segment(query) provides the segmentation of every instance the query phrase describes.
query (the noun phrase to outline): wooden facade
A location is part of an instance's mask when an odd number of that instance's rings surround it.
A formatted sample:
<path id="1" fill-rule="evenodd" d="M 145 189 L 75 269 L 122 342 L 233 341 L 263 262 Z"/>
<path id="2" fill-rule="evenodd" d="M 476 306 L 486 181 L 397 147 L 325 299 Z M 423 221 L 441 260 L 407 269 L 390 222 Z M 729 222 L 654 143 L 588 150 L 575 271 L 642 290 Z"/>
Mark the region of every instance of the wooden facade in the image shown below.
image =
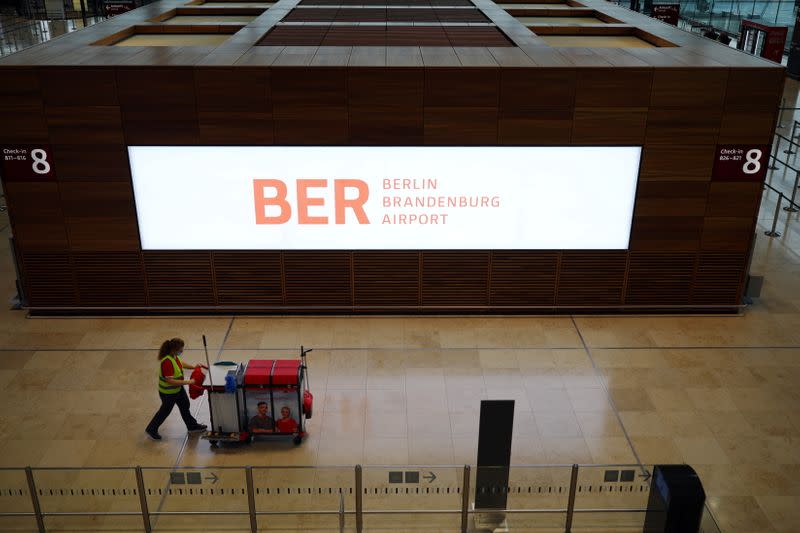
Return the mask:
<path id="1" fill-rule="evenodd" d="M 761 194 L 760 182 L 712 180 L 712 167 L 718 145 L 770 145 L 783 86 L 783 68 L 599 0 L 572 2 L 573 8 L 599 13 L 624 32 L 643 32 L 671 45 L 645 49 L 553 48 L 491 0 L 473 0 L 478 10 L 514 44 L 510 46 L 429 46 L 265 46 L 257 44 L 297 6 L 299 0 L 280 0 L 217 47 L 119 47 L 97 44 L 135 26 L 157 27 L 159 15 L 186 5 L 186 1 L 165 0 L 0 60 L 0 145 L 48 145 L 53 156 L 55 179 L 4 181 L 20 275 L 29 308 L 36 310 L 339 312 L 555 312 L 569 310 L 689 311 L 735 309 L 741 299 Z M 132 145 L 642 145 L 643 153 L 629 250 L 612 251 L 500 250 L 458 251 L 141 251 L 127 152 Z M 569 211 L 570 198 L 553 198 Z"/>

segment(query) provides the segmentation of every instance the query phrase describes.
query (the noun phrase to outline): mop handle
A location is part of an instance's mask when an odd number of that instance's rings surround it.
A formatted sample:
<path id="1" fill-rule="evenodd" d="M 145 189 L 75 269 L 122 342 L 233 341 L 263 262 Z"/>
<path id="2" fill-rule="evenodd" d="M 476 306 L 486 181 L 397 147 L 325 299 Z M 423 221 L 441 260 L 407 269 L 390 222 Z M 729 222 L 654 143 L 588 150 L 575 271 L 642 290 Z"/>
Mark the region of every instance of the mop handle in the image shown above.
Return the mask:
<path id="1" fill-rule="evenodd" d="M 209 372 L 209 382 L 212 389 L 213 389 L 213 384 L 211 368 L 208 352 L 206 339 L 205 335 L 202 335 L 202 338 L 204 347 L 205 355 L 207 363 L 207 367 Z"/>

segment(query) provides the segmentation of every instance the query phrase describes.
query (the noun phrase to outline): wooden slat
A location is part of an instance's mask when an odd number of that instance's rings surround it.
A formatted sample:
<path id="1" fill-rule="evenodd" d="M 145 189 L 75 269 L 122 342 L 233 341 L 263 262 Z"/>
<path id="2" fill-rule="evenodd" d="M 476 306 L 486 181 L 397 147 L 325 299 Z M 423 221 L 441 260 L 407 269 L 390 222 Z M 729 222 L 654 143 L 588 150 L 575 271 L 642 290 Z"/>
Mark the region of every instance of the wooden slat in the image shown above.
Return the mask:
<path id="1" fill-rule="evenodd" d="M 328 307 L 340 308 L 353 306 L 352 295 L 350 256 L 350 252 L 314 251 L 288 251 L 284 253 L 285 285 L 285 305 L 292 307 L 296 306 L 320 309 Z"/>
<path id="2" fill-rule="evenodd" d="M 691 252 L 631 252 L 629 259 L 628 273 L 626 287 L 625 303 L 629 305 L 645 305 L 652 306 L 665 305 L 688 305 L 690 301 L 695 264 L 695 254 Z"/>
<path id="3" fill-rule="evenodd" d="M 180 307 L 185 306 L 198 306 L 207 307 L 215 305 L 210 252 L 172 252 L 144 252 L 144 261 L 148 292 L 149 305 L 154 306 Z"/>
<path id="4" fill-rule="evenodd" d="M 554 304 L 559 256 L 558 252 L 524 251 L 492 251 L 490 282 L 490 301 L 492 306 L 546 306 Z"/>
<path id="5" fill-rule="evenodd" d="M 691 303 L 695 305 L 736 305 L 740 303 L 741 294 L 745 271 L 746 253 L 703 252 L 699 256 L 695 273 Z"/>
<path id="6" fill-rule="evenodd" d="M 469 306 L 486 306 L 489 302 L 487 277 L 489 258 L 489 252 L 481 251 L 423 251 L 422 256 L 422 305 L 428 307 Z"/>
<path id="7" fill-rule="evenodd" d="M 397 306 L 414 309 L 419 303 L 419 289 L 420 283 L 419 260 L 419 253 L 414 251 L 361 251 L 353 254 L 354 303 L 356 307 L 362 306 L 375 308 Z"/>
<path id="8" fill-rule="evenodd" d="M 561 306 L 587 306 L 620 305 L 623 299 L 623 289 L 626 266 L 626 252 L 591 252 L 569 251 L 562 253 L 558 284 L 556 303 Z"/>
<path id="9" fill-rule="evenodd" d="M 281 275 L 281 252 L 251 252 L 227 251 L 225 252 L 214 252 L 213 257 L 215 283 L 219 305 L 224 306 L 228 305 L 232 306 L 243 305 L 279 306 L 283 303 Z"/>
<path id="10" fill-rule="evenodd" d="M 112 253 L 104 252 L 102 253 L 78 253 L 73 255 L 73 260 L 79 298 L 79 305 L 84 306 L 113 307 L 144 307 L 146 303 L 145 279 L 140 252 L 118 252 Z"/>
<path id="11" fill-rule="evenodd" d="M 30 306 L 37 307 L 54 307 L 73 306 L 78 303 L 75 279 L 69 255 L 65 253 L 24 253 L 21 259 L 25 292 Z"/>

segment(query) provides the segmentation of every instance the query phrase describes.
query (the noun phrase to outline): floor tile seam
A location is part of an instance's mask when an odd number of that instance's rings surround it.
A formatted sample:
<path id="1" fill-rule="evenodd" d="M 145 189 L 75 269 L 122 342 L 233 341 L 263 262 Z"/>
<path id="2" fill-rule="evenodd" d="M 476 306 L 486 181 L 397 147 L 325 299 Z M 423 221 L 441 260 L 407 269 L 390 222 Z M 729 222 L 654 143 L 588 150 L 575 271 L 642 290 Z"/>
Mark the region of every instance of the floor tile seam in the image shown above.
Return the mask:
<path id="1" fill-rule="evenodd" d="M 184 437 L 179 451 L 173 466 L 173 470 L 179 468 L 182 460 L 184 456 L 189 437 L 188 432 Z M 222 353 L 226 341 L 231 331 L 231 330 L 236 317 L 231 317 L 225 334 L 217 352 L 214 362 L 218 361 Z M 199 413 L 204 403 L 208 401 L 208 396 L 204 393 L 202 401 L 197 403 L 193 415 L 196 417 Z M 168 491 L 165 489 L 157 507 L 157 511 L 161 511 L 165 502 Z M 171 483 L 171 479 L 167 481 L 166 489 L 169 489 Z M 158 519 L 160 515 L 156 515 L 156 524 Z M 155 529 L 155 523 L 152 528 Z"/>
<path id="2" fill-rule="evenodd" d="M 597 365 L 592 355 L 591 349 L 586 342 L 578 325 L 573 315 L 572 319 L 576 332 L 583 344 L 585 353 L 590 361 L 595 374 L 600 382 L 610 406 L 635 459 L 642 471 L 647 472 L 638 453 L 635 448 L 632 440 L 623 422 L 618 409 L 603 378 L 602 371 Z"/>
<path id="3" fill-rule="evenodd" d="M 543 350 L 580 350 L 585 351 L 587 348 L 597 350 L 722 350 L 727 349 L 731 350 L 758 349 L 792 350 L 800 349 L 800 345 L 723 345 L 695 346 L 662 345 L 656 346 L 615 346 L 553 347 L 491 347 L 469 348 L 434 348 L 435 350 L 446 351 L 469 350 L 473 349 L 484 350 L 509 350 L 520 351 Z M 118 348 L 85 348 L 13 347 L 5 348 L 0 346 L 0 352 L 20 351 L 47 352 L 104 352 L 127 351 L 154 351 L 153 345 L 148 347 Z M 224 351 L 243 351 L 254 352 L 277 351 L 286 351 L 295 349 L 297 347 L 275 348 L 236 348 L 219 348 Z M 346 348 L 314 347 L 321 351 L 350 351 L 373 350 L 389 350 L 398 348 L 375 347 L 367 348 Z M 422 348 L 408 349 L 402 348 L 401 351 L 425 351 L 431 348 Z M 190 348 L 186 351 L 198 351 L 202 348 Z"/>

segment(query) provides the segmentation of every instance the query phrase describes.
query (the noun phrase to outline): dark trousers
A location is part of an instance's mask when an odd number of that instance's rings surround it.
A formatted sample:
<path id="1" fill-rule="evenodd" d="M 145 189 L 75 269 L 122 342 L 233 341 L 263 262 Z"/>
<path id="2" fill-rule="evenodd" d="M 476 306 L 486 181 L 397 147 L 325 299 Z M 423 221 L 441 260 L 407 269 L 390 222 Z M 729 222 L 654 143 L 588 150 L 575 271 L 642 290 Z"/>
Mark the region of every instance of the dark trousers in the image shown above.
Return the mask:
<path id="1" fill-rule="evenodd" d="M 147 431 L 156 432 L 172 411 L 175 405 L 178 406 L 181 416 L 188 429 L 190 429 L 198 425 L 197 420 L 190 414 L 190 400 L 185 390 L 182 386 L 180 390 L 177 394 L 165 394 L 158 392 L 162 403 L 160 407 L 146 428 Z"/>

